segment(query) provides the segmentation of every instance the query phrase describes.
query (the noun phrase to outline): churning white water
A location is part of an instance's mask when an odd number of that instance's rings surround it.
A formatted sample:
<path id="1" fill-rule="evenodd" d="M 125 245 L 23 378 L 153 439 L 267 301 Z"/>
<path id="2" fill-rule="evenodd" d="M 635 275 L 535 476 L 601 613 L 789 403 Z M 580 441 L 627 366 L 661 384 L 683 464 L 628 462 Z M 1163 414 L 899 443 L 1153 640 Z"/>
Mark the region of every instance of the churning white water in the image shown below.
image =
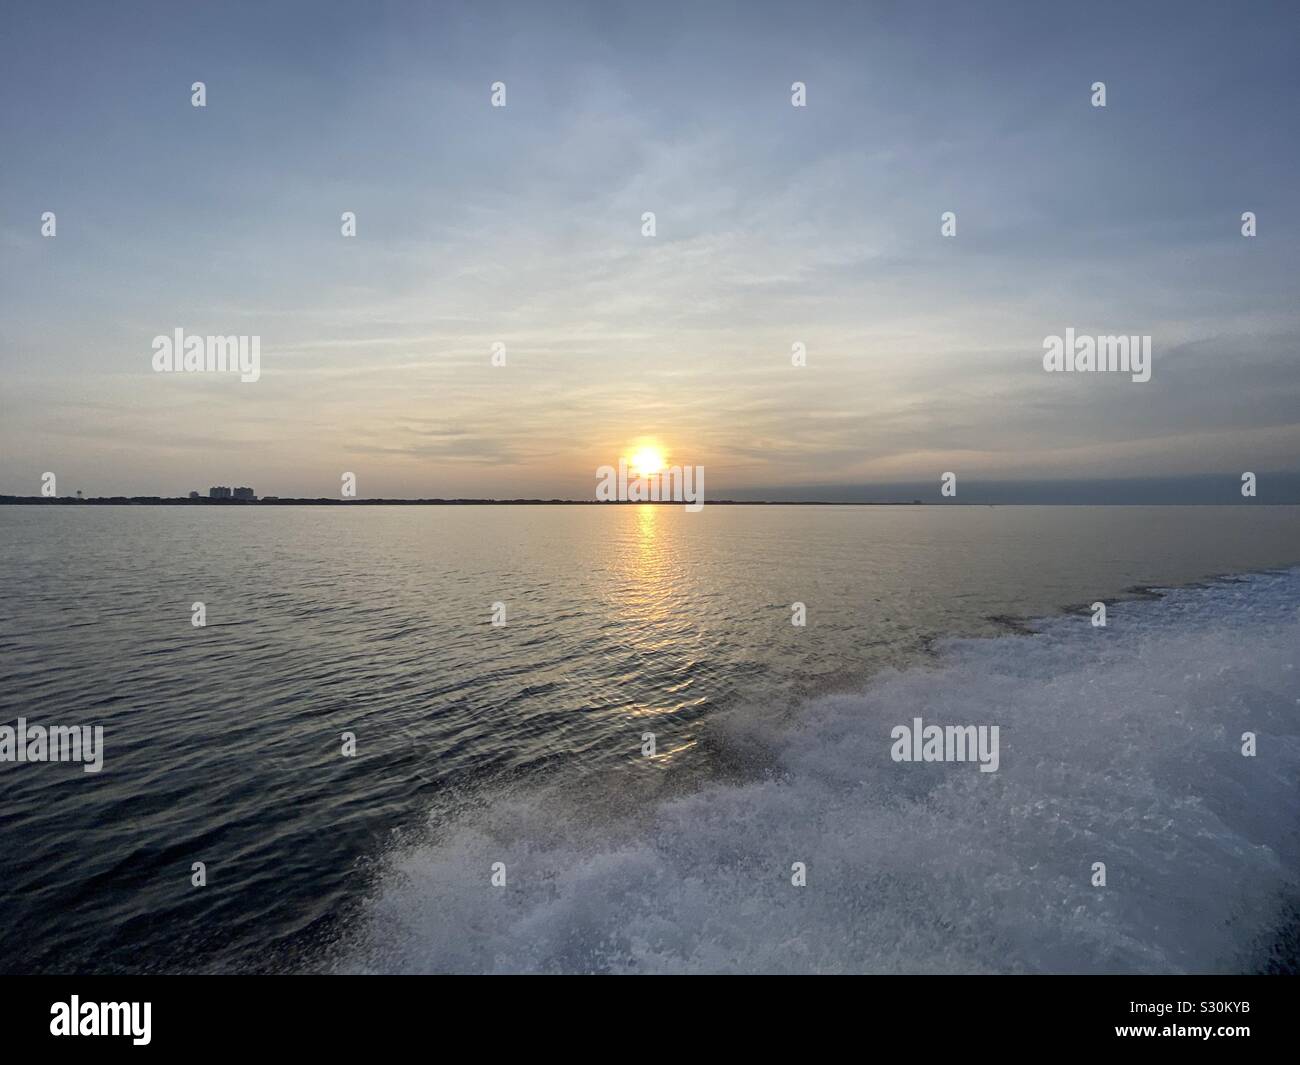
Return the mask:
<path id="1" fill-rule="evenodd" d="M 436 828 L 429 841 L 390 853 L 366 909 L 366 928 L 337 967 L 345 971 L 752 972 L 938 971 L 1171 972 L 1251 969 L 1275 941 L 1300 885 L 1300 569 L 1170 591 L 1158 599 L 1112 604 L 1106 629 L 1077 614 L 1044 621 L 1036 634 L 949 642 L 932 664 L 877 676 L 862 692 L 819 698 L 780 728 L 731 714 L 721 742 L 764 751 L 766 768 L 743 780 L 712 781 L 613 822 L 566 784 L 507 790 Z M 903 764 L 890 759 L 890 730 L 917 717 L 939 724 L 999 725 L 1000 767 L 986 774 L 975 764 Z M 794 862 L 806 864 L 807 886 L 792 886 Z M 1245 732 L 1256 734 L 1257 756 L 1242 756 Z M 1105 863 L 1106 886 L 1092 885 L 1096 862 Z M 504 864 L 505 887 L 489 883 L 497 862 Z"/>

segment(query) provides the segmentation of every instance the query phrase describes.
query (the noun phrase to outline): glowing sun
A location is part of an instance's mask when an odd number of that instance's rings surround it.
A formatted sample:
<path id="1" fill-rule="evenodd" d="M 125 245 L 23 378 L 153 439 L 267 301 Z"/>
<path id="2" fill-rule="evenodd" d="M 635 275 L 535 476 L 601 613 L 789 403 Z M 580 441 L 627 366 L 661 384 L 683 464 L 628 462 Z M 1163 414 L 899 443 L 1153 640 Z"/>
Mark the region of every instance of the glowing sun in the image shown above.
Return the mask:
<path id="1" fill-rule="evenodd" d="M 657 447 L 642 447 L 633 454 L 629 461 L 629 467 L 640 477 L 650 476 L 660 472 L 665 468 L 665 464 L 662 453 Z"/>

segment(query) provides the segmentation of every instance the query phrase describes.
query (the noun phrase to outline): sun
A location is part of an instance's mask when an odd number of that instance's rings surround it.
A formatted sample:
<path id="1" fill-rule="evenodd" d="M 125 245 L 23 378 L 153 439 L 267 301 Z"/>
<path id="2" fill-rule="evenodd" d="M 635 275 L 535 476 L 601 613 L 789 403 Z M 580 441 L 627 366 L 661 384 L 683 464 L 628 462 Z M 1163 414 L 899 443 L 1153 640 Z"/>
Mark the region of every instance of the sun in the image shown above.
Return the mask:
<path id="1" fill-rule="evenodd" d="M 629 461 L 629 467 L 640 477 L 650 476 L 659 473 L 665 468 L 665 464 L 662 453 L 657 447 L 642 447 L 633 454 Z"/>

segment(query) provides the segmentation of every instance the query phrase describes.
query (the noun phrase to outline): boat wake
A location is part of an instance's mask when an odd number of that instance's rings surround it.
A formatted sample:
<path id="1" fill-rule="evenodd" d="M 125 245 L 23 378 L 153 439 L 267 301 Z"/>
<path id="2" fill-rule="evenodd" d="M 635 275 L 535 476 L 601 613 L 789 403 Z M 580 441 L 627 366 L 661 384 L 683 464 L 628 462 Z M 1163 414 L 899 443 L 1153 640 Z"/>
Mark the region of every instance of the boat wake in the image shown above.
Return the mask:
<path id="1" fill-rule="evenodd" d="M 365 910 L 364 927 L 330 966 L 345 972 L 1245 972 L 1267 965 L 1294 904 L 1300 879 L 1300 569 L 1169 591 L 1159 599 L 1111 604 L 1106 628 L 1095 628 L 1087 614 L 1044 620 L 1035 634 L 947 642 L 934 663 L 878 676 L 860 693 L 819 698 L 781 727 L 732 714 L 721 741 L 763 750 L 765 768 L 744 779 L 710 780 L 683 793 L 645 800 L 561 783 L 505 790 L 434 826 L 429 841 L 399 846 L 386 857 Z M 915 720 L 999 727 L 1000 759 L 993 773 L 972 762 L 895 761 L 890 730 Z M 1243 755 L 1245 733 L 1254 734 L 1255 756 Z"/>

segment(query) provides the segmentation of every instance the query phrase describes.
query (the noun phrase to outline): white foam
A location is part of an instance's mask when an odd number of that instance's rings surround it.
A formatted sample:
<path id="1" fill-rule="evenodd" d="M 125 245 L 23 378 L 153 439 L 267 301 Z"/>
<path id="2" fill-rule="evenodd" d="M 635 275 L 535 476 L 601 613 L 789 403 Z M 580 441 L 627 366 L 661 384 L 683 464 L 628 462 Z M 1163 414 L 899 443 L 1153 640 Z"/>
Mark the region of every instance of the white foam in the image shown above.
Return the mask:
<path id="1" fill-rule="evenodd" d="M 1300 878 L 1300 624 L 1300 570 L 1171 592 L 1164 599 L 1111 605 L 1108 628 L 1094 630 L 1087 615 L 1048 620 L 1037 635 L 950 642 L 935 665 L 877 677 L 862 693 L 817 699 L 788 730 L 764 737 L 777 771 L 748 783 L 710 783 L 686 796 L 657 801 L 631 824 L 605 821 L 588 802 L 572 803 L 564 787 L 500 795 L 438 832 L 438 843 L 404 847 L 391 855 L 367 911 L 365 931 L 337 967 L 347 971 L 764 972 L 915 971 L 1214 971 L 1250 968 L 1271 939 Z M 935 723 L 1000 725 L 1001 769 L 986 775 L 975 765 L 898 764 L 889 759 L 889 729 L 916 716 Z M 1258 757 L 1241 756 L 1241 733 L 1258 733 Z M 793 861 L 808 863 L 808 887 L 790 885 Z M 489 866 L 506 863 L 508 887 L 489 886 Z M 1094 861 L 1107 863 L 1108 887 L 1090 886 Z"/>

